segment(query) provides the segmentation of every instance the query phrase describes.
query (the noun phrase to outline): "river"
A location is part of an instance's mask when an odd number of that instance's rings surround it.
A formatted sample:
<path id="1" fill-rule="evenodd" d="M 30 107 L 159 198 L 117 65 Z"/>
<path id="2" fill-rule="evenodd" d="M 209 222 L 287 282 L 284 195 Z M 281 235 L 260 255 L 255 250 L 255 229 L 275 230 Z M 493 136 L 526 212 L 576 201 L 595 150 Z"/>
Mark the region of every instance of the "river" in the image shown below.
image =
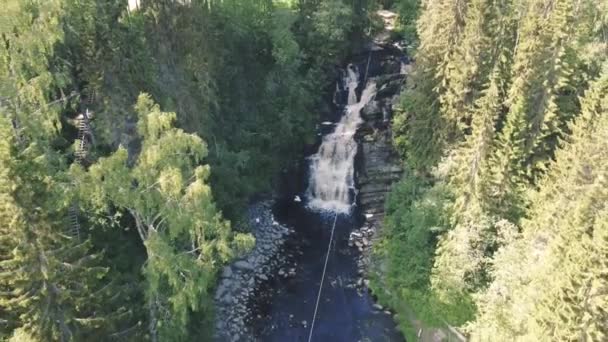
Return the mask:
<path id="1" fill-rule="evenodd" d="M 306 190 L 301 197 L 277 202 L 274 210 L 277 220 L 295 230 L 285 243 L 282 253 L 287 257 L 286 266 L 258 292 L 252 306 L 255 314 L 249 324 L 256 340 L 281 342 L 310 341 L 404 341 L 403 337 L 396 329 L 390 313 L 374 303 L 372 296 L 361 284 L 356 262 L 359 256 L 359 250 L 348 245 L 349 235 L 364 223 L 364 219 L 356 205 L 356 192 L 354 179 L 355 157 L 358 149 L 354 136 L 361 121 L 360 112 L 364 105 L 374 97 L 376 88 L 373 80 L 364 80 L 366 72 L 353 65 L 348 65 L 337 87 L 338 109 L 342 114 L 338 122 L 332 123 L 333 129 L 325 134 L 317 152 L 306 159 L 310 169 L 305 176 Z M 317 302 L 319 297 L 314 329 L 310 332 Z M 319 291 L 325 264 L 327 264 L 320 295 Z M 334 223 L 335 230 L 330 244 Z"/>

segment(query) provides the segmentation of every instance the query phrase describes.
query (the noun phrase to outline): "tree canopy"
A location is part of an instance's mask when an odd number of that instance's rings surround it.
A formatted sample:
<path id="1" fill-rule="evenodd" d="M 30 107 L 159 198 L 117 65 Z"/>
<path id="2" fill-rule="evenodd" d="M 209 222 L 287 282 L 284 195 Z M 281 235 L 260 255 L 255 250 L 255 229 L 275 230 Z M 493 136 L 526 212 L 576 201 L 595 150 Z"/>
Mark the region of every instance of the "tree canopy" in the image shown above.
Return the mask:
<path id="1" fill-rule="evenodd" d="M 344 57 L 349 53 L 366 22 L 365 1 L 187 1 L 141 0 L 138 8 L 129 9 L 125 0 L 4 0 L 0 22 L 0 339 L 15 341 L 149 340 L 156 341 L 209 340 L 213 315 L 212 295 L 220 268 L 255 242 L 250 233 L 233 231 L 233 222 L 240 221 L 243 209 L 255 194 L 269 191 L 282 169 L 292 164 L 314 137 L 314 124 L 325 102 L 323 97 Z"/>
<path id="2" fill-rule="evenodd" d="M 594 1 L 479 1 L 442 0 L 419 2 L 414 69 L 410 84 L 402 94 L 401 107 L 394 120 L 394 143 L 409 171 L 388 200 L 383 244 L 377 248 L 381 262 L 386 262 L 388 270 L 378 278 L 389 285 L 386 298 L 398 308 L 407 303 L 422 320 L 432 326 L 457 325 L 475 341 L 513 341 L 578 340 L 599 341 L 606 338 L 606 295 L 601 274 L 606 262 L 600 260 L 605 252 L 605 199 L 604 168 L 606 159 L 603 132 L 606 102 L 606 77 L 608 49 L 606 3 Z"/>

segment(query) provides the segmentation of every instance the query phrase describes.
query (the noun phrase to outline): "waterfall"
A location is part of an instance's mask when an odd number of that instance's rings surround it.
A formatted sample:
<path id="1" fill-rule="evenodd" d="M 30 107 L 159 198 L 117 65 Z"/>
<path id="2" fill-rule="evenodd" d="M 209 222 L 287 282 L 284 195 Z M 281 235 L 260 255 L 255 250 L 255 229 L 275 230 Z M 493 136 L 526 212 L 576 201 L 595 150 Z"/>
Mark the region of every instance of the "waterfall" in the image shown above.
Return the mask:
<path id="1" fill-rule="evenodd" d="M 344 114 L 332 133 L 324 137 L 317 153 L 310 157 L 310 177 L 307 193 L 309 208 L 318 210 L 331 211 L 338 213 L 349 213 L 353 200 L 351 195 L 354 191 L 354 160 L 357 150 L 357 145 L 354 139 L 354 135 L 359 125 L 362 121 L 360 114 L 362 108 L 376 95 L 376 87 L 374 82 L 368 82 L 362 93 L 359 101 L 357 101 L 356 89 L 359 83 L 359 74 L 354 66 L 348 65 L 344 83 L 348 90 L 348 100 Z"/>

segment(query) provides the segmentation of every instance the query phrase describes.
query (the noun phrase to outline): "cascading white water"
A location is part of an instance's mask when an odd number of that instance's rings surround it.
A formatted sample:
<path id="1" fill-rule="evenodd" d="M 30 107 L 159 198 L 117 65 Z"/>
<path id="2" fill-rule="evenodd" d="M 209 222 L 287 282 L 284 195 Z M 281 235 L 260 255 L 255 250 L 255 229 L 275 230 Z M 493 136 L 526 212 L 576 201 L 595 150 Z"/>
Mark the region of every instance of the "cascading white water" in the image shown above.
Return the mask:
<path id="1" fill-rule="evenodd" d="M 368 82 L 361 95 L 361 99 L 357 101 L 356 91 L 359 81 L 358 71 L 353 66 L 349 64 L 344 82 L 348 90 L 348 100 L 345 113 L 336 127 L 334 132 L 325 136 L 316 154 L 310 157 L 310 176 L 307 194 L 309 201 L 308 206 L 313 209 L 343 213 L 349 213 L 352 203 L 351 192 L 354 188 L 354 160 L 357 150 L 357 145 L 353 136 L 362 120 L 360 114 L 362 108 L 376 95 L 376 87 L 374 82 Z"/>

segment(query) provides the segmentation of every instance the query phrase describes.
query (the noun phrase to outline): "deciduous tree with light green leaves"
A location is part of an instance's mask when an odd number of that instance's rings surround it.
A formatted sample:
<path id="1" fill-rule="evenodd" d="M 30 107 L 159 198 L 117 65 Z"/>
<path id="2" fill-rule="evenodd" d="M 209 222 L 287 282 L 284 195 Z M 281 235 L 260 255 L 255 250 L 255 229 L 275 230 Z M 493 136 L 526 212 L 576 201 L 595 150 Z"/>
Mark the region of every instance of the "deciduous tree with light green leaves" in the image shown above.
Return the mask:
<path id="1" fill-rule="evenodd" d="M 142 243 L 145 247 L 147 258 L 144 266 L 146 303 L 149 315 L 148 330 L 151 341 L 182 341 L 188 336 L 187 325 L 191 311 L 209 310 L 209 291 L 213 286 L 218 268 L 232 257 L 231 242 L 233 236 L 228 222 L 224 220 L 216 208 L 208 185 L 209 167 L 201 163 L 207 154 L 207 147 L 199 137 L 174 127 L 175 113 L 162 112 L 147 95 L 141 95 L 135 108 L 139 119 L 137 129 L 141 142 L 141 149 L 129 152 L 122 146 L 110 156 L 101 159 L 86 172 L 78 167 L 73 169 L 84 197 L 89 199 L 91 206 L 105 211 L 110 205 L 129 214 L 133 219 Z"/>

